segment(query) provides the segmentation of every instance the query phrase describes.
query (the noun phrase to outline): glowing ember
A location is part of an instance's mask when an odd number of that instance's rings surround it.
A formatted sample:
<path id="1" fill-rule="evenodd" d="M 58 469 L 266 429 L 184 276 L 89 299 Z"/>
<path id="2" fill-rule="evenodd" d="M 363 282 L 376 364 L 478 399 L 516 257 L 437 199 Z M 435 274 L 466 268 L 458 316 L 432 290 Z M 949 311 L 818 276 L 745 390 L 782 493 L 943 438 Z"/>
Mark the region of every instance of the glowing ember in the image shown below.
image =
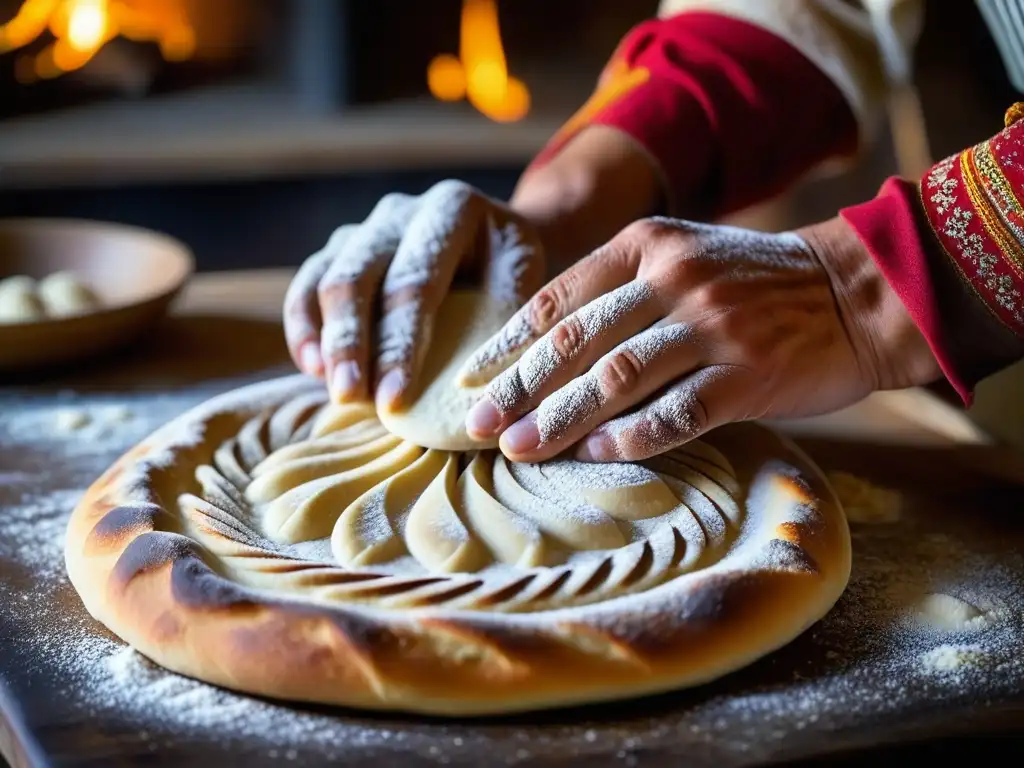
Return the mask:
<path id="1" fill-rule="evenodd" d="M 523 82 L 509 75 L 500 35 L 497 8 L 494 0 L 463 0 L 460 33 L 460 55 L 442 54 L 432 59 L 427 72 L 428 87 L 433 96 L 444 101 L 456 101 L 466 98 L 480 113 L 497 122 L 512 122 L 524 118 L 530 109 L 530 93 Z"/>
<path id="2" fill-rule="evenodd" d="M 26 83 L 41 79 L 53 78 L 82 67 L 109 41 L 119 36 L 132 40 L 157 42 L 163 57 L 171 62 L 189 59 L 195 51 L 195 32 L 179 3 L 172 0 L 42 0 L 24 0 L 15 17 L 0 27 L 0 53 L 23 48 L 37 39 L 48 30 L 55 39 L 35 56 L 24 55 L 14 64 L 17 80 Z"/>

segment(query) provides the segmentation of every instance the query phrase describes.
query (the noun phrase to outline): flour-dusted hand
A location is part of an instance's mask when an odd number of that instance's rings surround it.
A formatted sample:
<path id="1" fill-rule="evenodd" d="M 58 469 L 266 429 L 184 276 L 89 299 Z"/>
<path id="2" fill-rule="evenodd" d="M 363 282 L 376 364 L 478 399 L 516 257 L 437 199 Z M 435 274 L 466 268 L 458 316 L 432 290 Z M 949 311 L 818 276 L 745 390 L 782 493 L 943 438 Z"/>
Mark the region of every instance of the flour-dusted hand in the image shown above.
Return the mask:
<path id="1" fill-rule="evenodd" d="M 572 447 L 576 458 L 595 461 L 638 460 L 662 453 L 722 423 L 764 417 L 793 417 L 826 412 L 859 400 L 873 390 L 903 387 L 936 379 L 940 372 L 927 344 L 859 241 L 839 218 L 792 233 L 775 234 L 654 217 L 632 224 L 613 240 L 550 282 L 473 358 L 462 377 L 472 380 L 475 366 L 505 367 L 470 413 L 466 429 L 477 438 L 501 434 L 500 448 L 512 460 L 540 461 Z M 535 341 L 515 363 L 514 349 Z"/>
<path id="2" fill-rule="evenodd" d="M 458 272 L 497 297 L 520 304 L 540 286 L 544 272 L 542 245 L 532 227 L 519 215 L 465 183 L 449 180 L 438 183 L 420 196 L 393 194 L 382 199 L 363 223 L 339 227 L 322 250 L 305 261 L 289 288 L 284 305 L 285 336 L 293 359 L 301 371 L 325 378 L 335 400 L 343 402 L 369 398 L 371 382 L 380 408 L 394 409 L 418 373 L 433 329 L 432 320 Z"/>

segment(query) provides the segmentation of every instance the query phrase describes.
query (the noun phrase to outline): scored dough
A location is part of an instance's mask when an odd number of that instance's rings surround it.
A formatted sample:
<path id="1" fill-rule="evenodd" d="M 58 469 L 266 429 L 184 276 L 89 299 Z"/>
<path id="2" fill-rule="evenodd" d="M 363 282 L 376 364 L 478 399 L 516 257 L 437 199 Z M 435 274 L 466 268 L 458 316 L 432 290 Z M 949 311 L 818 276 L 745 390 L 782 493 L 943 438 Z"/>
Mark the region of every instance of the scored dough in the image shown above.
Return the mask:
<path id="1" fill-rule="evenodd" d="M 849 530 L 822 474 L 780 436 L 751 423 L 726 425 L 673 453 L 661 464 L 585 464 L 565 459 L 536 464 L 509 462 L 495 449 L 462 454 L 424 448 L 386 433 L 370 404 L 331 405 L 321 382 L 301 375 L 229 392 L 183 415 L 129 451 L 90 488 L 73 514 L 66 536 L 66 560 L 71 580 L 90 613 L 143 654 L 175 672 L 252 694 L 302 701 L 438 714 L 478 716 L 605 701 L 701 684 L 741 668 L 792 640 L 833 607 L 851 572 Z"/>
<path id="2" fill-rule="evenodd" d="M 378 411 L 378 417 L 385 428 L 393 434 L 425 448 L 458 451 L 497 447 L 498 438 L 475 441 L 466 433 L 465 422 L 468 412 L 484 392 L 486 385 L 467 387 L 458 385 L 456 378 L 462 366 L 472 353 L 498 331 L 510 319 L 516 308 L 512 303 L 499 301 L 477 291 L 452 291 L 443 302 L 435 319 L 433 336 L 416 386 L 421 390 L 410 394 L 411 405 L 400 411 Z"/>

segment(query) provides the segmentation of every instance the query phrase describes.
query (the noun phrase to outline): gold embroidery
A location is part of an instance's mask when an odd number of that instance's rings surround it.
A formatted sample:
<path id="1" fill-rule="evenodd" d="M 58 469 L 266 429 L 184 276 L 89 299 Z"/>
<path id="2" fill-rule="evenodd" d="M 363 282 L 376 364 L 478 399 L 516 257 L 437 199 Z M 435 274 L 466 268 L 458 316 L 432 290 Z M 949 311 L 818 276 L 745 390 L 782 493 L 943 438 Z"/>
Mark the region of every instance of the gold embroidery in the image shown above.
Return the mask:
<path id="1" fill-rule="evenodd" d="M 1024 219 L 1024 209 L 1015 195 L 1011 185 L 1003 173 L 996 159 L 991 142 L 976 146 L 973 160 L 978 173 L 987 183 L 983 186 L 992 204 L 1003 218 L 1003 224 L 1008 228 L 1019 243 L 1024 245 L 1024 231 L 1015 221 L 1013 217 Z"/>
<path id="2" fill-rule="evenodd" d="M 956 204 L 956 191 L 960 181 L 950 173 L 956 168 L 957 156 L 951 156 L 936 165 L 926 177 L 924 183 L 933 193 L 930 198 L 935 204 L 936 219 L 932 224 L 935 233 L 943 233 L 955 244 L 961 256 L 979 280 L 994 296 L 994 301 L 1012 315 L 1014 322 L 1024 325 L 1024 317 L 1018 303 L 1021 297 L 1009 276 L 995 274 L 995 267 L 999 262 L 998 257 L 986 252 L 984 239 L 977 233 L 968 233 L 967 228 L 974 215 L 971 211 Z M 952 255 L 941 238 L 937 238 L 942 250 L 959 275 L 995 319 L 1015 333 L 1016 329 L 1008 324 L 979 292 L 972 276 L 968 274 L 964 264 Z M 919 190 L 924 205 L 924 188 Z"/>
<path id="3" fill-rule="evenodd" d="M 982 295 L 975 284 L 966 273 L 959 261 L 950 254 L 942 240 L 937 235 L 937 227 L 933 223 L 929 233 L 942 252 L 946 256 L 947 262 L 952 265 L 957 276 L 960 280 L 978 300 L 991 316 L 1001 324 L 1005 326 L 1005 322 L 999 316 Z M 927 210 L 923 194 L 923 187 L 919 186 L 918 193 L 923 207 Z"/>
<path id="4" fill-rule="evenodd" d="M 995 242 L 999 250 L 1006 258 L 1007 264 L 1020 279 L 1024 279 L 1024 268 L 1020 244 L 1013 235 L 1005 226 L 1001 218 L 993 207 L 981 186 L 974 165 L 975 149 L 970 149 L 961 154 L 961 171 L 969 198 L 986 231 Z"/>
<path id="5" fill-rule="evenodd" d="M 1024 102 L 1016 102 L 1007 109 L 1004 115 L 1004 126 L 1008 127 L 1019 120 L 1024 116 Z"/>
<path id="6" fill-rule="evenodd" d="M 948 177 L 956 159 L 955 155 L 946 158 L 934 166 L 928 175 L 928 187 L 939 189 L 930 198 L 936 205 L 938 213 L 943 214 L 957 201 L 953 191 L 956 187 L 956 180 Z"/>

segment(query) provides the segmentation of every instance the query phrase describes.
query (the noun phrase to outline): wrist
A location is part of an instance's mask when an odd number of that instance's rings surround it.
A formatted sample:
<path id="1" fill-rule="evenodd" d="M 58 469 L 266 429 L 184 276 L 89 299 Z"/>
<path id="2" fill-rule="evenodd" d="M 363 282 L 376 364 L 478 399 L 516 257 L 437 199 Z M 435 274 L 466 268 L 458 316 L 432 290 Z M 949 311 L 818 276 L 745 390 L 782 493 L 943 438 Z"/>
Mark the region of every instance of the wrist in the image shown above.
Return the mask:
<path id="1" fill-rule="evenodd" d="M 818 260 L 828 277 L 841 319 L 862 370 L 874 390 L 888 390 L 924 385 L 942 378 L 942 372 L 927 341 L 896 292 L 888 283 L 863 242 L 841 217 L 835 218 L 798 230 Z"/>
<path id="2" fill-rule="evenodd" d="M 544 244 L 550 268 L 559 272 L 610 239 L 634 220 L 657 213 L 663 197 L 660 173 L 654 160 L 629 136 L 606 126 L 587 127 L 545 165 L 529 169 L 521 178 L 509 206 L 535 226 Z"/>

